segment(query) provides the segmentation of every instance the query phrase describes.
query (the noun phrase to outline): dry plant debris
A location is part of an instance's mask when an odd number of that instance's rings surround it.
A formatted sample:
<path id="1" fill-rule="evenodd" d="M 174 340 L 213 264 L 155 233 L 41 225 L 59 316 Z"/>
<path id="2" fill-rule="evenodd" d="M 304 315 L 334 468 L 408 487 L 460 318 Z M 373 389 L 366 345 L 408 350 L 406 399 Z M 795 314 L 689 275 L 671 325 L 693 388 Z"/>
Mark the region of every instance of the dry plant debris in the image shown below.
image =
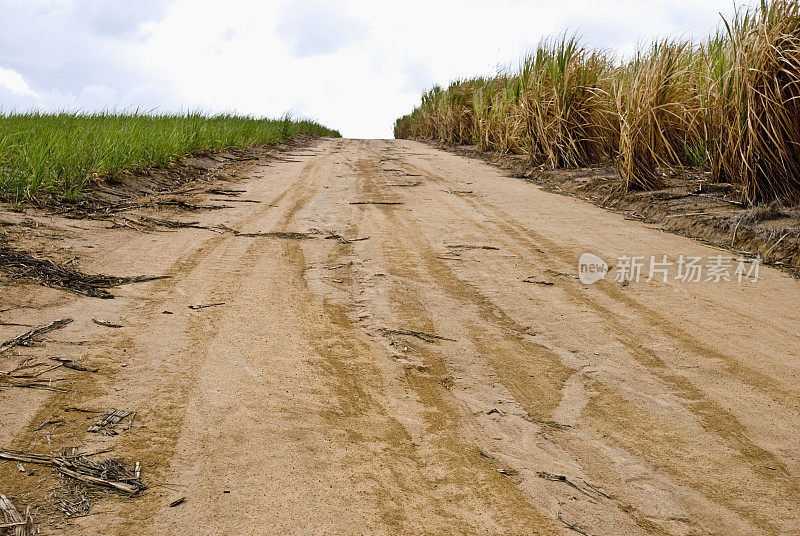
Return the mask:
<path id="1" fill-rule="evenodd" d="M 450 249 L 465 249 L 469 250 L 476 249 L 498 251 L 500 248 L 494 246 L 482 245 L 472 245 L 457 244 L 453 245 L 447 245 L 446 247 Z"/>
<path id="2" fill-rule="evenodd" d="M 112 294 L 105 289 L 131 283 L 150 281 L 164 278 L 168 276 L 145 276 L 119 277 L 102 274 L 85 274 L 71 267 L 58 264 L 50 260 L 37 258 L 23 252 L 4 246 L 0 246 L 0 269 L 13 279 L 36 282 L 42 285 L 64 290 L 83 295 L 102 298 L 113 298 Z"/>
<path id="3" fill-rule="evenodd" d="M 592 535 L 577 525 L 568 521 L 559 513 L 557 515 L 557 519 L 566 525 L 568 528 L 585 536 L 592 536 Z"/>
<path id="4" fill-rule="evenodd" d="M 241 194 L 247 191 L 243 189 L 230 189 L 215 187 L 206 191 L 209 193 L 219 195 L 235 197 L 239 197 Z"/>
<path id="5" fill-rule="evenodd" d="M 536 472 L 539 477 L 547 480 L 563 482 L 579 491 L 584 494 L 594 499 L 598 498 L 595 494 L 589 491 L 585 488 L 576 483 L 575 481 L 563 475 L 557 475 L 542 471 Z"/>
<path id="6" fill-rule="evenodd" d="M 146 485 L 141 481 L 138 461 L 134 470 L 127 469 L 119 459 L 113 458 L 95 462 L 83 455 L 68 455 L 64 453 L 58 456 L 41 455 L 12 451 L 0 451 L 0 459 L 50 466 L 54 467 L 63 475 L 84 483 L 108 488 L 130 494 L 136 494 L 146 489 Z"/>
<path id="7" fill-rule="evenodd" d="M 9 498 L 0 494 L 0 511 L 3 514 L 4 522 L 0 524 L 0 532 L 11 529 L 9 534 L 13 536 L 26 536 L 33 535 L 35 532 L 33 525 L 33 521 L 28 508 L 24 514 L 20 513 Z"/>
<path id="8" fill-rule="evenodd" d="M 63 367 L 77 371 L 97 373 L 99 369 L 85 365 L 76 361 L 70 359 L 57 357 L 52 357 L 51 359 L 60 363 Z"/>
<path id="9" fill-rule="evenodd" d="M 371 201 L 358 201 L 348 203 L 354 205 L 401 205 L 405 203 L 398 201 Z"/>
<path id="10" fill-rule="evenodd" d="M 122 328 L 123 326 L 119 324 L 113 323 L 107 320 L 99 319 L 92 319 L 95 324 L 106 327 L 111 328 Z"/>
<path id="11" fill-rule="evenodd" d="M 90 427 L 87 431 L 91 433 L 102 433 L 105 435 L 117 435 L 113 428 L 125 418 L 132 414 L 132 412 L 111 408 L 97 422 Z"/>
<path id="12" fill-rule="evenodd" d="M 0 347 L 0 353 L 10 350 L 17 346 L 29 346 L 39 340 L 41 336 L 47 333 L 64 327 L 73 321 L 71 318 L 62 318 L 45 325 L 34 328 L 3 343 Z"/>
<path id="13" fill-rule="evenodd" d="M 33 378 L 28 376 L 16 376 L 8 373 L 6 374 L 0 375 L 0 388 L 5 387 L 13 387 L 39 389 L 53 391 L 63 392 L 66 390 L 53 384 L 55 380 L 37 378 Z"/>
<path id="14" fill-rule="evenodd" d="M 310 234 L 298 232 L 287 232 L 278 231 L 274 232 L 261 232 L 249 233 L 235 232 L 236 236 L 255 238 L 260 237 L 273 238 L 298 240 L 310 239 L 314 237 Z"/>
<path id="15" fill-rule="evenodd" d="M 169 229 L 191 228 L 213 230 L 206 226 L 201 225 L 196 221 L 190 221 L 186 222 L 175 220 L 156 218 L 138 214 L 139 215 L 127 216 L 117 215 L 112 221 L 112 228 L 124 227 L 147 232 L 151 232 L 156 230 L 161 227 Z"/>
<path id="16" fill-rule="evenodd" d="M 219 302 L 217 303 L 204 304 L 194 305 L 189 305 L 188 307 L 193 310 L 197 310 L 211 307 L 220 306 L 225 304 L 225 302 Z"/>
<path id="17" fill-rule="evenodd" d="M 523 280 L 523 282 L 541 285 L 546 286 L 553 286 L 554 284 L 553 282 L 545 280 L 538 280 L 532 277 L 528 277 Z"/>
<path id="18" fill-rule="evenodd" d="M 415 337 L 426 342 L 432 343 L 441 340 L 455 342 L 455 340 L 453 339 L 433 334 L 418 331 L 402 329 L 389 329 L 385 328 L 381 330 L 386 335 L 402 335 Z"/>
<path id="19" fill-rule="evenodd" d="M 259 200 L 245 199 L 220 199 L 212 198 L 209 200 L 218 202 L 222 201 L 227 202 L 252 203 L 259 203 L 263 202 Z"/>
<path id="20" fill-rule="evenodd" d="M 448 87 L 434 86 L 425 92 L 418 107 L 395 122 L 395 137 L 477 146 L 479 150 L 499 155 L 524 154 L 532 169 L 574 168 L 614 162 L 619 173 L 613 183 L 624 191 L 659 189 L 667 184 L 670 175 L 682 176 L 687 170 L 707 171 L 714 182 L 734 185 L 742 201 L 753 204 L 778 199 L 800 201 L 800 159 L 796 158 L 800 137 L 798 105 L 800 72 L 800 3 L 796 0 L 765 0 L 734 11 L 732 17 L 723 18 L 725 29 L 700 41 L 682 37 L 661 38 L 639 46 L 635 54 L 622 62 L 606 49 L 589 46 L 569 32 L 541 42 L 523 57 L 518 68 L 499 70 L 495 76 L 470 78 L 452 82 Z"/>

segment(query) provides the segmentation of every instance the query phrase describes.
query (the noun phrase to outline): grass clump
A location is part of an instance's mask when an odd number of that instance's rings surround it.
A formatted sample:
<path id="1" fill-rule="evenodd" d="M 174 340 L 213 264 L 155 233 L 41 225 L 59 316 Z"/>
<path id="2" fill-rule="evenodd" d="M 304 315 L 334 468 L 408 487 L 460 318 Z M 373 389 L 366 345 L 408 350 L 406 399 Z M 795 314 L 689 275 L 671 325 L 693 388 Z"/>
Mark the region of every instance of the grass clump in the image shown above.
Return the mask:
<path id="1" fill-rule="evenodd" d="M 523 144 L 530 156 L 532 162 L 542 164 L 549 168 L 564 167 L 571 168 L 589 164 L 608 157 L 607 137 L 613 134 L 613 126 L 609 120 L 609 110 L 606 89 L 603 85 L 603 77 L 610 65 L 607 55 L 601 51 L 591 51 L 582 46 L 576 37 L 565 37 L 558 40 L 540 43 L 535 53 L 524 56 L 519 72 L 520 114 L 524 119 L 525 133 L 528 142 Z"/>
<path id="2" fill-rule="evenodd" d="M 771 3 L 763 2 L 758 10 L 739 11 L 726 27 L 728 45 L 717 61 L 724 64 L 714 88 L 720 103 L 716 119 L 721 136 L 713 154 L 715 176 L 738 182 L 743 186 L 746 198 L 752 201 L 767 201 L 780 198 L 797 200 L 800 196 L 800 3 L 796 0 L 777 0 Z"/>
<path id="3" fill-rule="evenodd" d="M 626 189 L 651 189 L 664 187 L 664 176 L 660 169 L 703 163 L 698 121 L 701 110 L 695 68 L 699 52 L 694 49 L 691 43 L 665 40 L 653 44 L 649 50 L 639 52 L 633 61 L 619 68 L 613 86 L 614 101 L 620 131 L 616 162 L 621 181 Z"/>
<path id="4" fill-rule="evenodd" d="M 528 155 L 534 165 L 551 168 L 574 167 L 611 162 L 615 164 L 624 190 L 663 188 L 668 170 L 709 169 L 714 180 L 739 185 L 744 202 L 757 203 L 780 199 L 792 202 L 800 200 L 800 0 L 763 0 L 758 6 L 737 11 L 730 20 L 724 19 L 720 30 L 703 42 L 665 39 L 641 48 L 631 59 L 621 61 L 606 51 L 586 49 L 577 38 L 567 36 L 543 42 L 515 68 L 490 77 L 456 81 L 446 89 L 436 87 L 425 94 L 419 107 L 395 123 L 395 136 L 477 145 L 481 150 Z"/>
<path id="5" fill-rule="evenodd" d="M 94 180 L 114 176 L 124 172 L 163 166 L 181 156 L 230 148 L 243 148 L 280 142 L 301 133 L 340 137 L 339 133 L 311 121 L 283 119 L 261 119 L 228 115 L 207 116 L 197 113 L 170 115 L 100 113 L 94 114 L 54 113 L 0 113 L 0 196 L 14 202 L 35 200 L 44 196 L 75 200 Z"/>

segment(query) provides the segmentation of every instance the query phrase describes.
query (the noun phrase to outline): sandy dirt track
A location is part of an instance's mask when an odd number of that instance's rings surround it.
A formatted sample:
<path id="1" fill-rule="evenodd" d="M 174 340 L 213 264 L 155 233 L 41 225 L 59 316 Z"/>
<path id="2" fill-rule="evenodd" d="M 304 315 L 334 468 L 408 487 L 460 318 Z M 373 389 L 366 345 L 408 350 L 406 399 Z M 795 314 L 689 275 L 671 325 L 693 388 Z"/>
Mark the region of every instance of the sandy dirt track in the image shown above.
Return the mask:
<path id="1" fill-rule="evenodd" d="M 282 160 L 248 163 L 242 198 L 261 201 L 191 216 L 207 225 L 224 224 L 243 233 L 310 232 L 303 240 L 184 229 L 168 233 L 145 233 L 82 221 L 65 242 L 81 254 L 84 270 L 116 274 L 168 274 L 169 279 L 118 288 L 114 300 L 83 298 L 33 285 L 3 286 L 3 321 L 40 324 L 68 315 L 76 321 L 28 354 L 79 357 L 101 368 L 98 374 L 72 373 L 67 393 L 0 390 L 0 447 L 46 453 L 71 444 L 90 450 L 111 446 L 126 459 L 141 460 L 150 488 L 139 498 L 107 497 L 93 507 L 94 514 L 64 524 L 45 516 L 44 535 L 199 535 L 238 534 L 355 535 L 578 534 L 565 525 L 572 522 L 590 535 L 789 535 L 800 529 L 800 282 L 766 267 L 759 283 L 601 282 L 587 287 L 576 279 L 578 256 L 587 250 L 610 260 L 622 255 L 716 256 L 725 253 L 503 175 L 487 165 L 409 141 L 323 140 Z M 44 503 L 55 478 L 42 468 L 31 477 L 0 461 L 0 492 L 31 504 Z M 136 409 L 134 427 L 111 438 L 86 434 L 87 415 L 62 411 L 67 407 Z M 55 416 L 66 420 L 47 440 L 36 425 Z M 119 322 L 124 328 L 110 329 L 91 323 L 93 317 Z M 225 305 L 192 311 L 186 306 L 215 302 Z M 3 341 L 21 329 L 2 326 Z M 184 495 L 187 502 L 170 509 L 169 502 Z M 410 330 L 443 338 L 402 334 Z"/>

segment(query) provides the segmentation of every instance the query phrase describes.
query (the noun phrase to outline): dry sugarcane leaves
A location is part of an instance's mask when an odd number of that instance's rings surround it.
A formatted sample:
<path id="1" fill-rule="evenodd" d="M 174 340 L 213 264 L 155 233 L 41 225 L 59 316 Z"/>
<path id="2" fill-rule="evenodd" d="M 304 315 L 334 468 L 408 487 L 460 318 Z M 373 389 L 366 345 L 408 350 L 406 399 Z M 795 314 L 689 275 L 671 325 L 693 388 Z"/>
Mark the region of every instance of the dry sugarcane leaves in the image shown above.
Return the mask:
<path id="1" fill-rule="evenodd" d="M 432 343 L 438 340 L 450 341 L 455 342 L 455 340 L 453 339 L 437 335 L 418 331 L 402 329 L 391 329 L 383 328 L 382 331 L 385 335 L 402 335 L 415 337 L 426 342 Z"/>
<path id="2" fill-rule="evenodd" d="M 0 246 L 0 270 L 12 279 L 35 282 L 45 286 L 60 289 L 87 296 L 103 298 L 113 298 L 112 294 L 106 289 L 126 284 L 149 281 L 166 278 L 168 276 L 142 276 L 120 277 L 103 274 L 86 274 L 68 266 L 58 264 L 48 259 L 41 259 L 5 246 Z"/>
<path id="3" fill-rule="evenodd" d="M 62 318 L 45 325 L 36 327 L 5 342 L 0 345 L 0 353 L 10 350 L 17 346 L 29 346 L 39 340 L 44 334 L 64 327 L 74 321 L 70 318 Z"/>
<path id="4" fill-rule="evenodd" d="M 0 494 L 0 513 L 2 513 L 2 519 L 0 523 L 0 531 L 8 529 L 11 529 L 10 534 L 14 536 L 29 536 L 35 533 L 33 521 L 28 508 L 22 515 L 9 498 L 4 495 Z"/>
<path id="5" fill-rule="evenodd" d="M 137 494 L 148 487 L 140 480 L 140 465 L 138 461 L 134 469 L 128 469 L 118 458 L 110 458 L 96 462 L 83 455 L 69 455 L 63 452 L 58 456 L 41 455 L 14 451 L 0 451 L 0 459 L 51 466 L 57 468 L 60 474 L 84 483 L 107 488 L 130 494 Z"/>
<path id="6" fill-rule="evenodd" d="M 119 410 L 112 408 L 105 413 L 97 422 L 90 427 L 87 431 L 91 433 L 101 433 L 105 435 L 117 435 L 114 427 L 127 417 L 132 415 L 132 412 L 123 410 Z"/>
<path id="7" fill-rule="evenodd" d="M 401 205 L 405 203 L 399 201 L 392 201 L 370 200 L 365 200 L 363 201 L 356 201 L 348 203 L 351 205 Z"/>
<path id="8" fill-rule="evenodd" d="M 124 327 L 120 324 L 118 324 L 102 319 L 95 319 L 93 318 L 92 320 L 95 324 L 106 327 L 111 328 L 120 328 Z"/>
<path id="9" fill-rule="evenodd" d="M 243 237 L 256 238 L 260 237 L 273 238 L 295 240 L 302 240 L 315 238 L 313 236 L 307 233 L 287 231 L 286 232 L 280 231 L 275 231 L 273 232 L 257 232 L 249 233 L 235 232 L 235 236 Z"/>
<path id="10" fill-rule="evenodd" d="M 58 357 L 51 357 L 51 359 L 60 363 L 64 367 L 72 370 L 84 372 L 90 372 L 94 373 L 100 371 L 97 368 L 85 365 L 77 361 L 71 359 Z"/>

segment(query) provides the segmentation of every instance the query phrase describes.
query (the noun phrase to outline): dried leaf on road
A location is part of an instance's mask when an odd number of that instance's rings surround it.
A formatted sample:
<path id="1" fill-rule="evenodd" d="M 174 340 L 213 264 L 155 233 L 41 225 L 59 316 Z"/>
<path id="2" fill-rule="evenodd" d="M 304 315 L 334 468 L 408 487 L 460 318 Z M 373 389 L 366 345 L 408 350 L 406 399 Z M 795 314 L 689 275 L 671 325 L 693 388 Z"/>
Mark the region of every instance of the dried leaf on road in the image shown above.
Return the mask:
<path id="1" fill-rule="evenodd" d="M 116 433 L 113 429 L 121 420 L 132 414 L 128 411 L 114 409 L 112 408 L 105 413 L 95 424 L 90 427 L 87 431 L 91 433 L 99 433 L 101 432 L 107 435 L 115 435 Z"/>
<path id="2" fill-rule="evenodd" d="M 3 343 L 0 347 L 0 353 L 7 351 L 17 346 L 27 346 L 39 340 L 41 336 L 47 333 L 64 327 L 73 321 L 71 318 L 62 318 L 45 325 L 34 328 Z"/>
<path id="3" fill-rule="evenodd" d="M 135 494 L 147 488 L 136 472 L 126 469 L 120 460 L 113 458 L 95 462 L 84 456 L 50 456 L 11 451 L 0 451 L 0 459 L 44 465 L 56 467 L 61 474 L 82 482 L 118 490 L 126 493 Z"/>
<path id="4" fill-rule="evenodd" d="M 121 328 L 124 327 L 120 324 L 113 323 L 107 320 L 99 319 L 94 319 L 95 318 L 92 319 L 95 324 L 110 328 Z"/>

